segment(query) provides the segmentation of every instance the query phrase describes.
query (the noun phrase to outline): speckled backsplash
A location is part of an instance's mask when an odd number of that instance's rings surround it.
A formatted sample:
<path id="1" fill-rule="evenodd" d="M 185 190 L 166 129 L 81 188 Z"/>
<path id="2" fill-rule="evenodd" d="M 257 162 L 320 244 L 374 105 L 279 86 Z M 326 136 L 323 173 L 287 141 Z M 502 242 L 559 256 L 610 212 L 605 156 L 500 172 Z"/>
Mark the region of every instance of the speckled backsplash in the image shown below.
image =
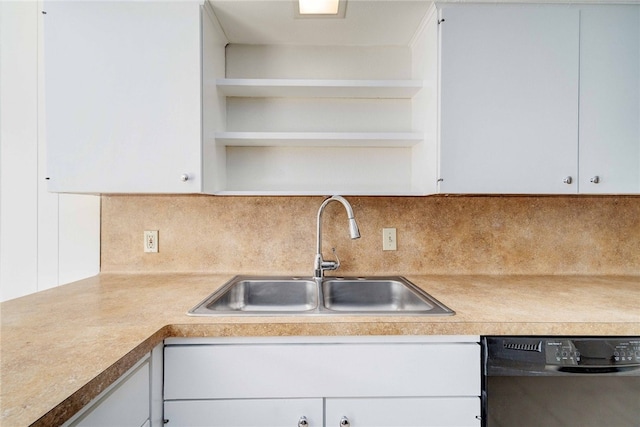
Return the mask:
<path id="1" fill-rule="evenodd" d="M 330 248 L 335 247 L 341 262 L 340 274 L 382 275 L 387 274 L 640 274 L 640 196 L 433 196 L 429 197 L 346 197 L 352 204 L 362 237 L 357 240 L 349 240 L 345 209 L 338 203 L 328 204 L 323 217 L 323 242 L 325 259 L 334 259 Z M 167 196 L 118 196 L 102 196 L 102 272 L 205 272 L 231 274 L 283 274 L 312 275 L 316 243 L 316 216 L 323 197 L 257 197 Z M 143 230 L 159 230 L 159 253 L 143 253 Z M 398 251 L 382 251 L 382 231 L 383 227 L 396 227 Z"/>

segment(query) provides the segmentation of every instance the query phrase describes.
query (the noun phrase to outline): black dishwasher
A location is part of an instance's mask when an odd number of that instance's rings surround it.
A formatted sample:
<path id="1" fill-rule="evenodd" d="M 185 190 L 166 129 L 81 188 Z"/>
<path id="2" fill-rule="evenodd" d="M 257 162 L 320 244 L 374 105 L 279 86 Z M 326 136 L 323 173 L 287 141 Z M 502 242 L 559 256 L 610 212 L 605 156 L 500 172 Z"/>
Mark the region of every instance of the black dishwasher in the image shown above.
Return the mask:
<path id="1" fill-rule="evenodd" d="M 518 337 L 494 336 L 482 338 L 483 356 L 483 374 L 482 395 L 483 425 L 489 427 L 507 426 L 584 427 L 640 427 L 640 337 Z"/>

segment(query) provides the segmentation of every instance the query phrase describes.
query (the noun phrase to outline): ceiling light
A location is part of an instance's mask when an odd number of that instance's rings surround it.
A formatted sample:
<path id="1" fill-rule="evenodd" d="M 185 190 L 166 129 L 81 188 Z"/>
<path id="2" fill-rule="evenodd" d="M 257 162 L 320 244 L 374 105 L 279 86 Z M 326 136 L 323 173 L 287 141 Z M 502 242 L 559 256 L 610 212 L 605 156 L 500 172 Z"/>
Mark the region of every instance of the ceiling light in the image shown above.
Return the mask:
<path id="1" fill-rule="evenodd" d="M 344 18 L 346 9 L 346 0 L 298 0 L 298 5 L 296 8 L 296 17 L 325 17 Z"/>
<path id="2" fill-rule="evenodd" d="M 337 14 L 338 10 L 339 0 L 299 0 L 299 10 L 300 14 Z"/>

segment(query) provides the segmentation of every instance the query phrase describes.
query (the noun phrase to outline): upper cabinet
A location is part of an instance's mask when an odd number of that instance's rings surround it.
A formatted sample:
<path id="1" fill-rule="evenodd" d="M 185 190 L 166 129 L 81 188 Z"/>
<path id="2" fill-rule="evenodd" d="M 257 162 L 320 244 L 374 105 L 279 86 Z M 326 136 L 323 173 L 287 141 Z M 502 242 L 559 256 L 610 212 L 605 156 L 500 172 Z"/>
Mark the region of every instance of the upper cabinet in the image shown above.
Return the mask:
<path id="1" fill-rule="evenodd" d="M 424 133 L 412 125 L 412 99 L 425 89 L 422 77 L 413 78 L 409 43 L 430 4 L 406 1 L 399 16 L 390 13 L 398 8 L 391 2 L 358 2 L 349 7 L 355 27 L 342 20 L 293 19 L 293 5 L 288 2 L 167 2 L 53 2 L 45 4 L 45 25 L 48 164 L 49 190 L 61 192 L 123 193 L 294 194 L 423 194 L 435 191 L 424 186 Z M 272 35 L 274 28 L 288 26 L 276 33 L 286 36 L 291 44 Z M 329 34 L 317 29 L 318 24 L 333 27 Z"/>
<path id="2" fill-rule="evenodd" d="M 580 193 L 640 193 L 640 6 L 621 5 L 613 7 L 596 6 L 580 9 L 580 90 L 579 117 L 579 158 L 578 189 Z"/>
<path id="3" fill-rule="evenodd" d="M 638 84 L 640 80 L 640 6 L 565 6 L 515 5 L 481 6 L 445 7 L 441 12 L 440 29 L 441 42 L 440 63 L 440 191 L 446 193 L 518 193 L 541 194 L 608 193 L 636 193 L 640 191 L 640 93 Z"/>
<path id="4" fill-rule="evenodd" d="M 291 2 L 273 1 L 230 2 L 223 0 L 172 2 L 146 1 L 114 2 L 45 2 L 45 81 L 49 187 L 51 191 L 89 193 L 140 193 L 420 195 L 440 193 L 640 193 L 640 6 L 492 5 L 433 4 L 426 1 L 350 2 L 346 19 L 296 19 Z"/>
<path id="5" fill-rule="evenodd" d="M 200 5 L 194 2 L 108 2 L 47 1 L 44 5 L 46 128 L 48 178 L 50 191 L 86 193 L 198 193 L 206 189 L 203 175 L 207 168 L 202 161 L 201 50 L 202 52 Z"/>
<path id="6" fill-rule="evenodd" d="M 441 14 L 441 143 L 441 191 L 445 193 L 571 193 L 575 187 L 563 183 L 564 177 L 574 175 L 577 170 L 577 159 L 579 36 L 579 10 L 568 8 L 505 5 L 497 7 L 483 7 L 445 8 Z"/>

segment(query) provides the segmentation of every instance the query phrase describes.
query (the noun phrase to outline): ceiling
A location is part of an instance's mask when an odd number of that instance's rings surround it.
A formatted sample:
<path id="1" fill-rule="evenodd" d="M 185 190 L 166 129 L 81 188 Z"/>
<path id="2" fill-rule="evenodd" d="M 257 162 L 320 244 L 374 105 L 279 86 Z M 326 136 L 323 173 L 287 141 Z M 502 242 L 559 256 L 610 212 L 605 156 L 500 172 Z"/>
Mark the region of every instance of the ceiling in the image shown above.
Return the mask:
<path id="1" fill-rule="evenodd" d="M 298 4 L 292 0 L 209 0 L 222 27 L 230 43 L 246 44 L 293 45 L 343 45 L 366 46 L 389 46 L 408 45 L 432 3 L 424 0 L 348 0 L 345 19 L 329 18 L 295 18 L 295 8 Z"/>

